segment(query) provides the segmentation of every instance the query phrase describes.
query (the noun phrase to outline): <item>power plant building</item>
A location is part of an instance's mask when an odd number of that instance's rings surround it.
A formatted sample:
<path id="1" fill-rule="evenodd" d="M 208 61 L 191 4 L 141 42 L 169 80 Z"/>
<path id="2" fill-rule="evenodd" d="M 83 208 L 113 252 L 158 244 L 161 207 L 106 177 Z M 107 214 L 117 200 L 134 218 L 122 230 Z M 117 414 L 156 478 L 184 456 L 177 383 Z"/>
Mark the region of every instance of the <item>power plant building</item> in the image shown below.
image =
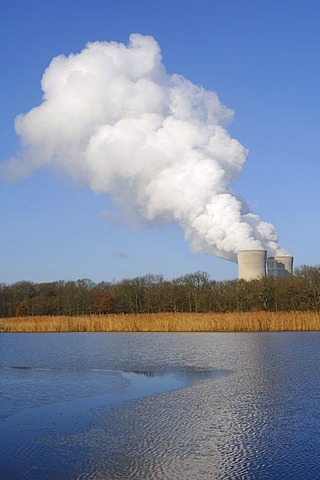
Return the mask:
<path id="1" fill-rule="evenodd" d="M 286 277 L 293 274 L 293 257 L 291 256 L 276 256 L 274 257 L 269 257 L 267 260 L 267 264 L 268 276 L 279 277 Z"/>
<path id="2" fill-rule="evenodd" d="M 267 275 L 271 277 L 286 277 L 292 275 L 293 271 L 293 256 L 276 256 L 267 258 L 267 252 L 264 250 L 243 250 L 238 252 L 237 256 L 238 260 L 238 279 L 248 281 L 263 278 Z"/>

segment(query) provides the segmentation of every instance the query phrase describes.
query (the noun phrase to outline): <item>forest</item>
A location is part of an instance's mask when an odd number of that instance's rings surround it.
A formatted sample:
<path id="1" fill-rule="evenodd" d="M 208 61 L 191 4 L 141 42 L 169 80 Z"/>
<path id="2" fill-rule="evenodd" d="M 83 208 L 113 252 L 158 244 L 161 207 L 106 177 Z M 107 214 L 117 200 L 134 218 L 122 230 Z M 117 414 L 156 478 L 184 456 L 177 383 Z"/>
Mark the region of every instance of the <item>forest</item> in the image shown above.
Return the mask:
<path id="1" fill-rule="evenodd" d="M 102 282 L 96 283 L 88 279 L 82 279 L 74 281 L 65 281 L 61 280 L 47 283 L 36 283 L 29 281 L 20 281 L 13 284 L 0 284 L 0 318 L 43 315 L 58 316 L 64 315 L 71 316 L 108 314 L 132 314 L 174 312 L 184 312 L 203 313 L 210 312 L 227 313 L 231 312 L 288 311 L 320 311 L 320 266 L 303 265 L 295 270 L 293 275 L 286 278 L 268 277 L 247 282 L 242 280 L 215 281 L 205 272 L 200 271 L 182 276 L 168 281 L 161 275 L 148 274 L 140 277 L 113 282 Z"/>

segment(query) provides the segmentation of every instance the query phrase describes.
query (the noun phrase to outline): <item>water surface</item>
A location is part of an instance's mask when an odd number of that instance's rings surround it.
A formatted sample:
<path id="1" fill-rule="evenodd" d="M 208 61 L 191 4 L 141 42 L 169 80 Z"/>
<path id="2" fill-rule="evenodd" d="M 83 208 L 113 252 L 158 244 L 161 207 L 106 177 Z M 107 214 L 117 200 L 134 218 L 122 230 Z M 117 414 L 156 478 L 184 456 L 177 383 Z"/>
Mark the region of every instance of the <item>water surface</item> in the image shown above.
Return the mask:
<path id="1" fill-rule="evenodd" d="M 320 333 L 285 333 L 133 334 L 129 333 L 35 334 L 0 334 L 0 452 L 0 479 L 7 479 L 186 479 L 310 479 L 319 478 L 320 424 Z"/>

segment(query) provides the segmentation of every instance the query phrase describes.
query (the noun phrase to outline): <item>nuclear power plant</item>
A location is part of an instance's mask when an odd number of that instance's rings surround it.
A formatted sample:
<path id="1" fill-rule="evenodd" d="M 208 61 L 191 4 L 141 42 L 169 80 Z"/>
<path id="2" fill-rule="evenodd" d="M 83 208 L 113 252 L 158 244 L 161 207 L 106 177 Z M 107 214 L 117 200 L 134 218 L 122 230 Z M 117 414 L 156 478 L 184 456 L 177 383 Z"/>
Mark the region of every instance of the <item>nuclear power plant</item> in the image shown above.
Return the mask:
<path id="1" fill-rule="evenodd" d="M 267 262 L 268 276 L 285 277 L 292 274 L 293 272 L 293 257 L 289 256 L 276 256 L 274 257 L 268 257 Z"/>
<path id="2" fill-rule="evenodd" d="M 237 256 L 238 260 L 238 280 L 242 279 L 248 281 L 263 278 L 267 276 L 278 277 L 286 277 L 293 274 L 293 257 L 281 255 L 267 258 L 267 251 L 263 250 L 243 250 L 238 252 Z"/>

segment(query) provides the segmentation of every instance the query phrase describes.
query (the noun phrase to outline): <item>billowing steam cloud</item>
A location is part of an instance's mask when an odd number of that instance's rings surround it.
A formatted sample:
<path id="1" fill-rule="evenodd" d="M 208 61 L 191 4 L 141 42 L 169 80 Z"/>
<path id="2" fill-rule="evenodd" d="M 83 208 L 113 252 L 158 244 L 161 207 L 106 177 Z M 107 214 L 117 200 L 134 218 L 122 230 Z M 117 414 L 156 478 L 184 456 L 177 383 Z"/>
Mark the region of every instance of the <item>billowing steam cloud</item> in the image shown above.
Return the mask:
<path id="1" fill-rule="evenodd" d="M 89 43 L 79 54 L 54 58 L 42 77 L 43 104 L 16 118 L 15 129 L 22 140 L 23 154 L 9 162 L 6 168 L 7 177 L 18 178 L 44 165 L 51 165 L 63 169 L 72 177 L 88 185 L 92 190 L 110 194 L 129 216 L 148 222 L 178 222 L 183 228 L 187 239 L 195 251 L 211 253 L 235 261 L 237 251 L 244 249 L 266 249 L 270 255 L 284 253 L 277 244 L 277 234 L 273 225 L 261 221 L 257 215 L 249 212 L 245 204 L 230 191 L 229 186 L 239 175 L 247 154 L 245 148 L 236 140 L 231 138 L 224 127 L 232 118 L 232 112 L 221 104 L 216 94 L 195 85 L 180 75 L 169 75 L 163 66 L 159 46 L 152 37 L 132 34 L 128 45 L 104 42 Z"/>

